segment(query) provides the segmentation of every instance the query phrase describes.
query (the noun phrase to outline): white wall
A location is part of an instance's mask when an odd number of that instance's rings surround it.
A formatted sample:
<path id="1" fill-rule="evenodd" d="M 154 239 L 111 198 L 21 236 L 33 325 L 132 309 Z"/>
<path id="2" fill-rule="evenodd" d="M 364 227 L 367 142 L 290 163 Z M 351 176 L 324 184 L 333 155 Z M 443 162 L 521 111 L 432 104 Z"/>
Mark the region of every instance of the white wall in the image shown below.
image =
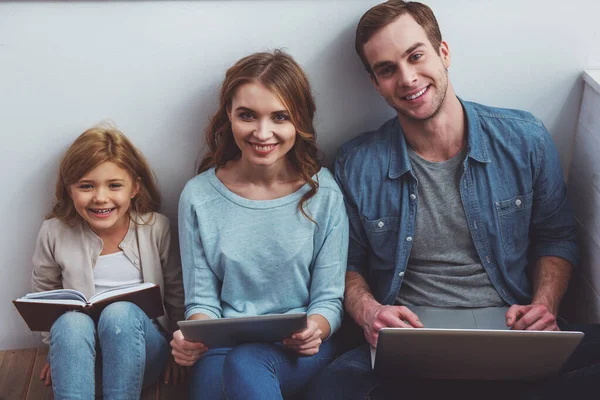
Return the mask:
<path id="1" fill-rule="evenodd" d="M 0 151 L 2 229 L 0 239 L 0 349 L 25 347 L 37 342 L 37 336 L 30 333 L 9 301 L 29 290 L 31 258 L 38 229 L 51 204 L 57 164 L 63 151 L 83 130 L 105 119 L 112 119 L 148 157 L 157 174 L 164 197 L 164 212 L 175 222 L 177 201 L 184 184 L 192 175 L 201 144 L 201 133 L 215 105 L 217 89 L 226 68 L 239 58 L 255 51 L 283 47 L 297 58 L 309 74 L 317 100 L 319 141 L 329 159 L 341 143 L 362 131 L 375 128 L 392 113 L 374 91 L 353 50 L 353 33 L 360 15 L 379 0 L 321 0 L 239 1 L 0 2 L 0 121 L 2 140 Z M 540 116 L 554 136 L 566 165 L 583 86 L 579 77 L 581 69 L 600 67 L 600 54 L 595 48 L 599 34 L 600 3 L 593 0 L 573 0 L 559 8 L 541 0 L 484 1 L 480 0 L 428 1 L 434 10 L 454 56 L 450 74 L 458 94 L 464 98 L 497 106 L 527 109 Z"/>

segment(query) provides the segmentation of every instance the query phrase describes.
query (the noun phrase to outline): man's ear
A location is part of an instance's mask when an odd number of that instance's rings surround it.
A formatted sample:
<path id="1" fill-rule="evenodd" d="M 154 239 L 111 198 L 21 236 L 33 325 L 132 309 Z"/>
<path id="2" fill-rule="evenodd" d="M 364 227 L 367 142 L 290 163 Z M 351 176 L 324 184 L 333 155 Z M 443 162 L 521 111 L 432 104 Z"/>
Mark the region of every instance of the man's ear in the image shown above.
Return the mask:
<path id="1" fill-rule="evenodd" d="M 445 67 L 447 69 L 450 67 L 451 63 L 451 57 L 449 47 L 447 42 L 443 41 L 442 41 L 440 45 L 440 48 L 439 53 Z"/>

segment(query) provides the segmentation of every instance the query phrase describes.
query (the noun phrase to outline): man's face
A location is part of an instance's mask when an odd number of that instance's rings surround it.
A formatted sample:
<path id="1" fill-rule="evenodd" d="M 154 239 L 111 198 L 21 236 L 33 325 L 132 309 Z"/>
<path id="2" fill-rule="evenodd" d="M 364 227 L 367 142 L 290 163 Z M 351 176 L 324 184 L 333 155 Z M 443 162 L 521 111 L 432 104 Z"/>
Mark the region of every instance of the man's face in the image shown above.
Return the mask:
<path id="1" fill-rule="evenodd" d="M 410 120 L 419 121 L 427 120 L 435 116 L 442 106 L 448 89 L 448 81 L 447 70 L 450 64 L 450 57 L 447 44 L 443 41 L 439 49 L 434 49 L 424 30 L 408 13 L 399 17 L 376 33 L 364 46 L 364 53 L 373 72 L 372 81 L 379 92 L 386 100 L 390 106 L 396 110 L 400 118 L 404 117 Z"/>

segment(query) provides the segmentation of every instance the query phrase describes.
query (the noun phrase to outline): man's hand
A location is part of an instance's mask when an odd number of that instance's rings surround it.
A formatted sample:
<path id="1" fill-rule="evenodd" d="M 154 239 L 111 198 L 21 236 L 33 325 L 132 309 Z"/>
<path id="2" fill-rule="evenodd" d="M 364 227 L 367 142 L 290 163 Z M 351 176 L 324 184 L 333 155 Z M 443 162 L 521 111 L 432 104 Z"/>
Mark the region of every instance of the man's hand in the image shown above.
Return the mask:
<path id="1" fill-rule="evenodd" d="M 506 324 L 514 330 L 537 330 L 556 331 L 560 330 L 556 322 L 556 315 L 553 314 L 546 305 L 538 303 L 537 304 L 525 305 L 514 305 L 510 307 L 506 314 Z"/>
<path id="2" fill-rule="evenodd" d="M 419 320 L 418 316 L 406 307 L 402 306 L 379 305 L 375 310 L 364 317 L 364 322 L 363 329 L 365 337 L 372 346 L 376 347 L 377 343 L 379 330 L 386 327 L 401 328 L 422 328 L 423 324 Z"/>
<path id="3" fill-rule="evenodd" d="M 172 350 L 172 354 L 176 363 L 182 366 L 188 367 L 193 365 L 208 349 L 202 342 L 190 342 L 184 339 L 183 335 L 180 330 L 173 333 L 173 339 L 170 343 Z"/>
<path id="4" fill-rule="evenodd" d="M 45 386 L 49 386 L 52 384 L 51 371 L 50 365 L 48 361 L 47 361 L 45 365 L 42 369 L 40 376 L 40 379 L 43 381 Z"/>
<path id="5" fill-rule="evenodd" d="M 310 319 L 307 320 L 307 328 L 300 332 L 294 333 L 291 337 L 284 340 L 283 345 L 301 355 L 307 356 L 311 356 L 318 353 L 322 341 L 321 337 L 323 333 L 319 327 L 317 321 Z"/>
<path id="6" fill-rule="evenodd" d="M 176 385 L 185 383 L 190 371 L 189 372 L 189 367 L 182 366 L 175 362 L 173 355 L 171 354 L 168 358 L 164 373 L 163 372 L 164 383 L 167 384 L 171 383 Z"/>

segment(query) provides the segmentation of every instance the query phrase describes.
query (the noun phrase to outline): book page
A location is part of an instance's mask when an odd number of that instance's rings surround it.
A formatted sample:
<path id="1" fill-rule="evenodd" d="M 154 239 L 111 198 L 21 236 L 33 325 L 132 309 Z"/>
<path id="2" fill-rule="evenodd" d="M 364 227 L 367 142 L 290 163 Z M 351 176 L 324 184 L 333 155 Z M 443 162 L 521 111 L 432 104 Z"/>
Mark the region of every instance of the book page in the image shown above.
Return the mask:
<path id="1" fill-rule="evenodd" d="M 106 290 L 96 294 L 89 299 L 88 304 L 90 304 L 116 296 L 123 294 L 134 292 L 153 287 L 156 284 L 149 282 L 146 283 L 125 285 Z"/>
<path id="2" fill-rule="evenodd" d="M 82 307 L 86 306 L 86 302 L 80 300 L 64 299 L 60 299 L 32 298 L 34 299 L 28 298 L 22 298 L 17 300 L 18 302 L 25 303 L 39 303 L 58 304 L 73 305 L 82 306 Z"/>
<path id="3" fill-rule="evenodd" d="M 26 296 L 18 300 L 32 299 L 41 300 L 74 300 L 78 301 L 77 305 L 82 303 L 86 304 L 87 300 L 84 294 L 79 291 L 72 289 L 59 289 L 55 290 L 31 293 L 26 294 Z"/>

